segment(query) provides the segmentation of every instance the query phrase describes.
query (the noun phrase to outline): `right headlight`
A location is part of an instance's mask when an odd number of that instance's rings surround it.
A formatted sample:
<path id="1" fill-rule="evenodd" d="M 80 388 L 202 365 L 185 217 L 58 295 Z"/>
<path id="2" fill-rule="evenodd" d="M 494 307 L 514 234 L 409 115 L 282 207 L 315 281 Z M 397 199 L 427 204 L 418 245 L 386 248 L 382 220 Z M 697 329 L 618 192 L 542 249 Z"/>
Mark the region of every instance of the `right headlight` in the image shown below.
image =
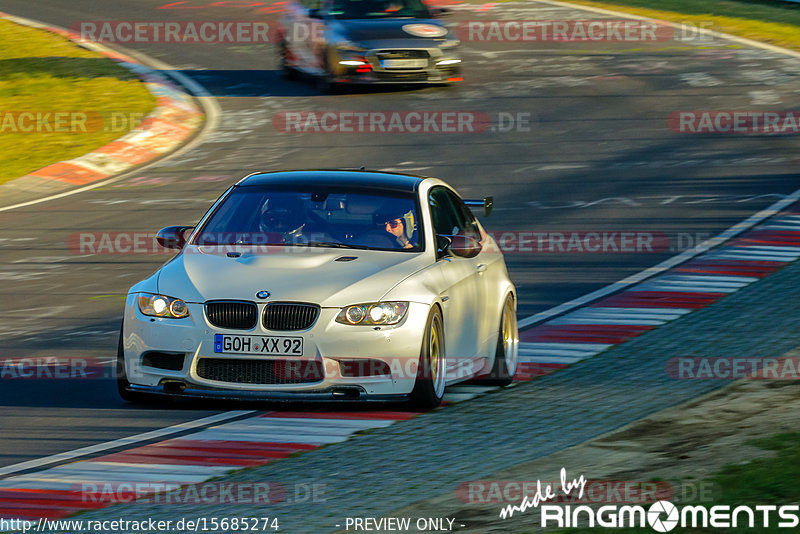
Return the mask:
<path id="1" fill-rule="evenodd" d="M 188 307 L 183 300 L 162 295 L 145 293 L 140 293 L 137 297 L 138 306 L 141 313 L 148 316 L 172 318 L 183 318 L 189 316 L 189 312 Z"/>
<path id="2" fill-rule="evenodd" d="M 391 325 L 396 324 L 401 321 L 407 312 L 409 306 L 409 302 L 379 302 L 375 303 L 360 304 L 348 306 L 342 309 L 336 318 L 336 322 L 351 325 Z"/>

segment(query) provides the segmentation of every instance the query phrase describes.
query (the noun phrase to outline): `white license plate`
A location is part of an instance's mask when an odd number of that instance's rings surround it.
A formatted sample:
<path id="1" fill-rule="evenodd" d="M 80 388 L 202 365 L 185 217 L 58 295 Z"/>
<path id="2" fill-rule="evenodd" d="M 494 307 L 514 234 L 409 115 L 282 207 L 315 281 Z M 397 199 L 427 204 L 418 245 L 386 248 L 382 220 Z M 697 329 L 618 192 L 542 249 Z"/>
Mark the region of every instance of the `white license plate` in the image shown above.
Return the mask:
<path id="1" fill-rule="evenodd" d="M 284 355 L 301 356 L 303 353 L 303 337 L 250 336 L 215 334 L 214 341 L 214 353 L 224 353 L 258 355 Z"/>
<path id="2" fill-rule="evenodd" d="M 428 65 L 428 61 L 424 59 L 386 59 L 381 61 L 381 66 L 384 68 L 391 69 L 396 68 L 398 69 L 402 68 L 406 69 L 417 68 L 423 68 Z"/>

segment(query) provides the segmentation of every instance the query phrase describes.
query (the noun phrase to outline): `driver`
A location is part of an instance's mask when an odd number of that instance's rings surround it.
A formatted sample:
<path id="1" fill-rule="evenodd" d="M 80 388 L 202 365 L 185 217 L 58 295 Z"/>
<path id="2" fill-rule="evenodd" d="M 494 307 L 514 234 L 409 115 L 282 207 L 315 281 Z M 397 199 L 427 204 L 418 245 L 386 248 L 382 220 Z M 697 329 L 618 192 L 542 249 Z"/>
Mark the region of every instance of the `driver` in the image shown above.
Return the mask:
<path id="1" fill-rule="evenodd" d="M 393 238 L 393 242 L 399 248 L 409 249 L 415 246 L 411 241 L 415 228 L 414 216 L 413 211 L 404 212 L 398 208 L 386 208 L 375 214 L 375 220 L 376 224 L 381 225 L 386 232 Z"/>
<path id="2" fill-rule="evenodd" d="M 259 225 L 262 232 L 280 235 L 284 243 L 300 242 L 306 222 L 306 215 L 305 206 L 301 198 L 293 194 L 271 196 L 263 206 Z"/>

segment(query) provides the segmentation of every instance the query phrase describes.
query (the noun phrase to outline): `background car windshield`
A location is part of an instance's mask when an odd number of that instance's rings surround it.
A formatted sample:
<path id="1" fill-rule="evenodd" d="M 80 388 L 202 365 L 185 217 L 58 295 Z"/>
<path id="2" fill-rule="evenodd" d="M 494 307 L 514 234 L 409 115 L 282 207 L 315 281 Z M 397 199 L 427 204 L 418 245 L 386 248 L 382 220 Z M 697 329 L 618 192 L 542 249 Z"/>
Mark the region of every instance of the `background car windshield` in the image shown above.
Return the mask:
<path id="1" fill-rule="evenodd" d="M 329 14 L 335 18 L 342 19 L 353 19 L 394 17 L 417 18 L 431 18 L 430 12 L 420 0 L 334 0 L 331 7 Z"/>
<path id="2" fill-rule="evenodd" d="M 238 187 L 229 194 L 211 216 L 194 239 L 193 245 L 227 245 L 240 244 L 306 246 L 411 251 L 421 251 L 418 212 L 414 196 L 377 192 L 341 192 L 324 189 L 294 190 L 277 190 L 249 187 Z"/>

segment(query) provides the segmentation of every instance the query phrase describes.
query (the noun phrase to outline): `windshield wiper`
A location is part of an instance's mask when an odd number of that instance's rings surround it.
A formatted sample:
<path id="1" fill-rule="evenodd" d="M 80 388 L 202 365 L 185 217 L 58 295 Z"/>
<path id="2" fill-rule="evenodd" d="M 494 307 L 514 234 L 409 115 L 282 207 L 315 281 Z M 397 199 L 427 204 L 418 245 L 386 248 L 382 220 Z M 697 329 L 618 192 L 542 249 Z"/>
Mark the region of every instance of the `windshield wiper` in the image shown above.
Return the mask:
<path id="1" fill-rule="evenodd" d="M 368 247 L 347 244 L 336 242 L 313 241 L 309 241 L 306 246 L 313 247 L 323 247 L 338 248 L 355 249 L 368 250 Z"/>

